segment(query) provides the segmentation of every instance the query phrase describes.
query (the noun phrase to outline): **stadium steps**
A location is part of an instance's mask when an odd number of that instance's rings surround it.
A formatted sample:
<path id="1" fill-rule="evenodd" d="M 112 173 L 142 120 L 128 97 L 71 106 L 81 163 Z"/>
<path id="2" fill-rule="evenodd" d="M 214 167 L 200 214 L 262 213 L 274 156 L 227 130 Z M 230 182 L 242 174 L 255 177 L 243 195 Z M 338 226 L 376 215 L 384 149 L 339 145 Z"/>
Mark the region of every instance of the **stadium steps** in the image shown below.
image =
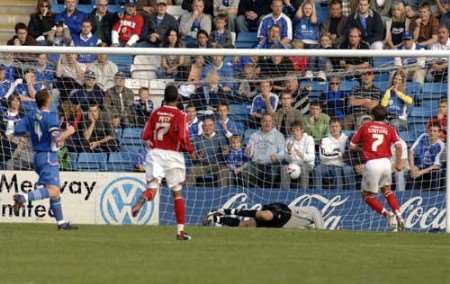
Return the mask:
<path id="1" fill-rule="evenodd" d="M 18 1 L 4 0 L 0 0 L 0 44 L 4 45 L 14 34 L 14 27 L 16 23 L 21 22 L 28 24 L 30 14 L 35 11 L 36 1 L 34 0 L 22 0 Z"/>

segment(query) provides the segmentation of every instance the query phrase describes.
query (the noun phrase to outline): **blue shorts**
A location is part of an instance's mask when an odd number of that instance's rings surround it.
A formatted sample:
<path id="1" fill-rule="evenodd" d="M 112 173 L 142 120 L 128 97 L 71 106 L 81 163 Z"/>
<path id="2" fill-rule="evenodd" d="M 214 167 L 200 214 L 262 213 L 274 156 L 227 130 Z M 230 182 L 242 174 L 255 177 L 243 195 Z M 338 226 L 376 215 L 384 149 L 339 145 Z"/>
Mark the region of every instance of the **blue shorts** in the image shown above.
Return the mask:
<path id="1" fill-rule="evenodd" d="M 56 152 L 37 152 L 34 156 L 34 167 L 36 172 L 39 176 L 37 183 L 39 185 L 52 185 L 60 187 L 59 164 L 57 154 Z"/>

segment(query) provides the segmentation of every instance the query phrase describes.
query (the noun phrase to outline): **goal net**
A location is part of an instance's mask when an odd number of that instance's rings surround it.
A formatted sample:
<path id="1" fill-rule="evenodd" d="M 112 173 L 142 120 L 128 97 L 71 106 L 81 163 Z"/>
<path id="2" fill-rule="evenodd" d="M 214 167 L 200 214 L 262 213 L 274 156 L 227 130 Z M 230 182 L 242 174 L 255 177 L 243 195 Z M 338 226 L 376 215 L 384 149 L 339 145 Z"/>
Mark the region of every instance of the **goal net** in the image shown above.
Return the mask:
<path id="1" fill-rule="evenodd" d="M 401 209 L 409 229 L 420 231 L 444 229 L 445 225 L 447 100 L 447 69 L 434 67 L 447 65 L 447 59 L 428 57 L 386 57 L 310 56 L 281 53 L 267 57 L 267 51 L 254 52 L 254 56 L 236 56 L 218 49 L 213 52 L 179 55 L 153 49 L 154 55 L 146 55 L 134 49 L 133 54 L 105 55 L 98 48 L 91 57 L 92 63 L 80 63 L 79 48 L 73 48 L 70 54 L 58 54 L 51 51 L 37 54 L 2 52 L 0 60 L 0 97 L 2 120 L 0 138 L 0 171 L 33 170 L 32 152 L 28 138 L 6 138 L 5 129 L 35 107 L 34 94 L 45 87 L 52 93 L 52 111 L 58 112 L 62 130 L 72 125 L 76 130 L 58 154 L 61 171 L 88 172 L 144 172 L 146 147 L 140 137 L 145 123 L 152 111 L 161 105 L 165 87 L 169 84 L 177 85 L 180 95 L 179 107 L 187 113 L 190 137 L 195 149 L 195 158 L 186 155 L 187 176 L 184 192 L 187 204 L 187 223 L 198 224 L 209 211 L 221 208 L 254 208 L 272 202 L 282 202 L 299 206 L 315 206 L 322 212 L 327 229 L 386 230 L 386 221 L 374 213 L 361 199 L 361 178 L 364 160 L 360 151 L 349 151 L 348 144 L 355 130 L 363 123 L 371 119 L 371 109 L 379 104 L 387 108 L 389 122 L 397 129 L 404 146 L 404 170 L 393 174 L 393 187 L 402 205 Z M 167 189 L 160 193 L 159 220 L 162 224 L 174 224 L 171 194 Z"/>

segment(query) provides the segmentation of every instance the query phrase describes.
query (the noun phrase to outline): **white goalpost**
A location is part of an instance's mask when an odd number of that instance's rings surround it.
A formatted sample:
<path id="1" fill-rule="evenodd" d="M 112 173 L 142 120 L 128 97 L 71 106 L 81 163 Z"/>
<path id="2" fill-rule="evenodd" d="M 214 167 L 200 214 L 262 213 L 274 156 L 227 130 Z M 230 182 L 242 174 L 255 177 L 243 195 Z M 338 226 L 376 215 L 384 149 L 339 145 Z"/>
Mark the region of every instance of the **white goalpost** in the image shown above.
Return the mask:
<path id="1" fill-rule="evenodd" d="M 105 105 L 104 112 L 110 115 L 117 142 L 113 150 L 95 151 L 89 143 L 77 145 L 66 154 L 71 158 L 67 170 L 74 171 L 94 171 L 129 172 L 142 165 L 143 145 L 137 143 L 145 116 L 160 105 L 164 88 L 167 84 L 176 84 L 183 94 L 183 107 L 194 106 L 200 119 L 206 119 L 212 116 L 220 117 L 220 103 L 225 100 L 231 118 L 235 121 L 235 133 L 225 131 L 224 141 L 227 154 L 220 153 L 221 162 L 226 163 L 230 150 L 228 139 L 232 136 L 241 136 L 243 146 L 248 143 L 260 126 L 256 116 L 252 114 L 253 100 L 258 93 L 259 83 L 270 80 L 274 82 L 272 92 L 277 94 L 277 108 L 282 108 L 281 96 L 289 79 L 295 77 L 298 82 L 298 97 L 292 98 L 295 106 L 306 113 L 312 102 L 321 100 L 324 93 L 328 92 L 332 78 L 338 78 L 344 91 L 351 93 L 360 86 L 361 77 L 367 70 L 334 70 L 320 65 L 321 59 L 328 58 L 331 64 L 346 58 L 368 58 L 372 61 L 386 62 L 370 68 L 374 75 L 374 85 L 379 87 L 382 96 L 389 86 L 393 74 L 399 67 L 394 64 L 396 58 L 425 58 L 425 63 L 444 58 L 450 63 L 450 51 L 402 50 L 267 49 L 250 49 L 126 48 L 19 46 L 0 46 L 0 64 L 7 53 L 11 56 L 9 63 L 22 73 L 37 66 L 36 60 L 15 60 L 11 58 L 18 55 L 34 58 L 40 54 L 54 55 L 58 57 L 70 54 L 84 54 L 107 55 L 116 59 L 122 56 L 130 57 L 128 62 L 117 60 L 118 70 L 127 70 L 122 75 L 104 74 L 106 85 L 101 87 L 103 95 L 116 83 L 117 76 L 125 76 L 126 87 L 134 92 L 134 99 L 127 105 L 134 110 L 125 116 L 122 99 L 111 98 L 101 103 Z M 329 229 L 385 230 L 382 221 L 368 213 L 362 201 L 357 199 L 359 182 L 354 164 L 339 170 L 338 178 L 333 178 L 335 167 L 325 173 L 321 167 L 321 154 L 320 139 L 316 141 L 315 157 L 306 182 L 312 190 L 304 187 L 302 181 L 294 181 L 282 173 L 288 163 L 280 161 L 277 177 L 268 182 L 264 180 L 274 169 L 260 165 L 250 165 L 253 161 L 247 161 L 241 172 L 232 167 L 212 165 L 211 159 L 217 161 L 220 155 L 209 149 L 196 150 L 207 158 L 203 161 L 188 161 L 188 198 L 187 221 L 198 225 L 202 215 L 218 207 L 254 207 L 263 202 L 280 200 L 298 205 L 317 205 L 322 211 Z M 406 190 L 396 189 L 401 193 L 407 220 L 413 229 L 418 231 L 440 229 L 450 233 L 450 169 L 446 165 L 446 172 L 429 175 L 431 179 L 443 179 L 436 186 L 435 180 L 420 181 L 404 173 L 403 188 L 407 186 Z M 415 81 L 415 76 L 408 76 L 405 92 L 412 94 L 415 102 L 408 107 L 408 122 L 398 131 L 410 149 L 414 142 L 426 129 L 431 114 L 436 116 L 438 103 L 450 98 L 449 65 L 445 80 L 433 81 L 425 74 L 424 82 Z M 61 81 L 55 74 L 54 79 L 41 82 L 44 87 L 53 89 L 59 100 L 56 110 L 77 105 L 82 116 L 88 115 L 90 107 L 98 102 L 76 96 L 78 89 L 83 88 L 84 80 L 73 79 L 70 84 Z M 25 161 L 26 146 L 16 143 L 3 166 L 0 158 L 0 172 L 30 169 Z M 270 66 L 270 57 L 297 58 L 306 58 L 317 63 L 317 70 L 299 69 L 289 69 L 281 64 L 276 67 Z M 174 73 L 161 73 L 161 57 L 174 61 L 177 56 L 184 56 L 188 60 Z M 168 224 L 172 223 L 173 218 L 168 197 L 162 195 L 159 199 L 159 219 Z M 140 105 L 143 88 L 150 91 L 153 102 L 153 109 L 147 104 Z M 95 152 L 97 159 L 106 159 L 100 166 L 84 159 L 86 152 Z M 235 73 L 232 77 L 224 79 L 221 71 L 224 66 Z M 3 104 L 2 113 L 8 109 L 7 100 L 0 94 L 0 100 Z M 221 96 L 215 101 L 213 95 L 218 85 L 222 91 Z M 343 132 L 350 137 L 356 126 L 345 128 Z M 272 72 L 275 67 L 277 75 L 261 76 L 266 69 Z M 442 159 L 446 164 L 450 159 L 450 151 L 446 150 Z M 213 56 L 221 56 L 219 67 L 213 65 Z M 206 142 L 193 139 L 196 147 L 204 146 Z M 13 146 L 13 141 L 0 145 L 4 149 Z M 324 108 L 331 118 L 338 112 Z M 89 64 L 84 64 L 84 76 L 89 73 Z M 419 67 L 414 65 L 402 67 L 408 71 Z M 342 118 L 348 114 L 346 106 L 340 113 Z M 199 124 L 198 129 L 200 134 L 207 126 Z M 445 201 L 442 208 L 439 198 L 444 196 L 445 186 Z M 21 97 L 26 96 L 16 88 L 15 92 Z M 264 64 L 259 61 L 251 58 L 265 58 Z M 245 176 L 243 172 L 250 169 L 254 170 Z M 217 120 L 212 122 L 223 128 Z M 450 141 L 450 133 L 447 132 L 447 141 Z M 426 181 L 431 185 L 425 190 Z M 346 210 L 351 210 L 351 216 L 347 215 Z M 250 93 L 244 97 L 241 92 Z M 196 175 L 189 180 L 189 174 Z M 445 208 L 445 218 L 442 212 Z"/>

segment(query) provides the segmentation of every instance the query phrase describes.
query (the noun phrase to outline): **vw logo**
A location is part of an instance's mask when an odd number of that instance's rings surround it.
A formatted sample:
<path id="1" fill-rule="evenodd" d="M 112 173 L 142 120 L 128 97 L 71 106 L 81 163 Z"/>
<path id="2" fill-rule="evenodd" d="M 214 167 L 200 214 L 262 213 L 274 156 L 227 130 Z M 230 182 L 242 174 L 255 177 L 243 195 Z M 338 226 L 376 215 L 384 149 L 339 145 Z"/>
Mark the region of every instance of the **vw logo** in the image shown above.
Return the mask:
<path id="1" fill-rule="evenodd" d="M 108 224 L 147 224 L 153 215 L 154 207 L 153 203 L 147 202 L 142 208 L 137 218 L 132 218 L 132 208 L 144 190 L 144 184 L 140 179 L 129 177 L 123 177 L 114 180 L 103 189 L 100 200 L 100 211 L 104 222 Z"/>

